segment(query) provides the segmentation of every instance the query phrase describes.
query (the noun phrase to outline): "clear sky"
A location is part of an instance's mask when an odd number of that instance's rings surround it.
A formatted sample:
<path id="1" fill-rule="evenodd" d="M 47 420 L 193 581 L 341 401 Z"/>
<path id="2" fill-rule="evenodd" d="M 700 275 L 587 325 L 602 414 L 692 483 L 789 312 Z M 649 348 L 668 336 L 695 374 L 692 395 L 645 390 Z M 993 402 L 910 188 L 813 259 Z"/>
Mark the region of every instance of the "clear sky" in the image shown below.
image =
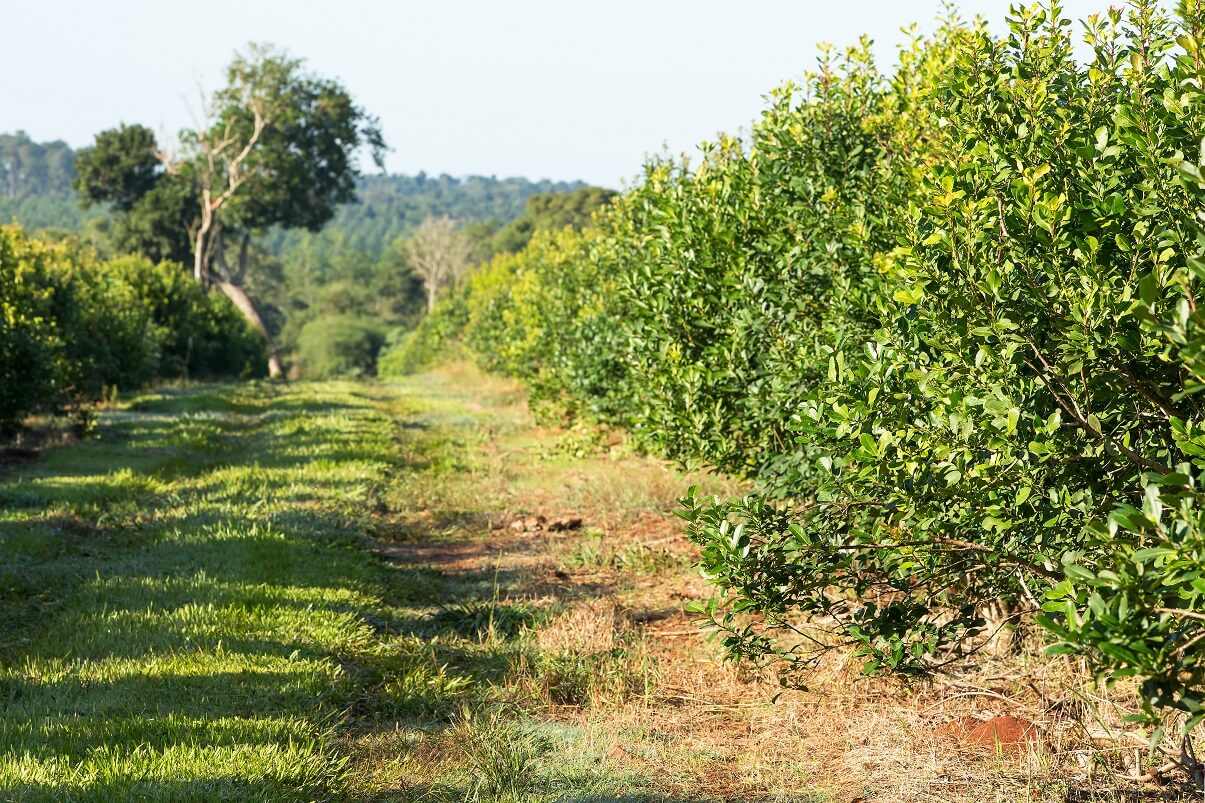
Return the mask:
<path id="1" fill-rule="evenodd" d="M 871 34 L 888 62 L 903 25 L 915 21 L 928 28 L 942 6 L 940 0 L 597 0 L 204 0 L 0 0 L 0 132 L 24 129 L 36 140 L 64 139 L 73 146 L 85 146 L 96 132 L 121 122 L 141 122 L 172 133 L 189 122 L 199 86 L 215 88 L 232 53 L 250 41 L 274 43 L 307 60 L 316 72 L 340 79 L 364 107 L 379 118 L 390 146 L 389 171 L 580 179 L 615 187 L 638 172 L 646 152 L 689 150 L 718 131 L 736 131 L 754 119 L 768 90 L 812 65 L 817 42 L 849 43 L 863 33 Z M 965 16 L 981 13 L 997 24 L 1004 19 L 1010 0 L 966 0 L 959 5 Z M 1109 0 L 1066 0 L 1067 13 L 1076 19 L 1106 8 Z"/>

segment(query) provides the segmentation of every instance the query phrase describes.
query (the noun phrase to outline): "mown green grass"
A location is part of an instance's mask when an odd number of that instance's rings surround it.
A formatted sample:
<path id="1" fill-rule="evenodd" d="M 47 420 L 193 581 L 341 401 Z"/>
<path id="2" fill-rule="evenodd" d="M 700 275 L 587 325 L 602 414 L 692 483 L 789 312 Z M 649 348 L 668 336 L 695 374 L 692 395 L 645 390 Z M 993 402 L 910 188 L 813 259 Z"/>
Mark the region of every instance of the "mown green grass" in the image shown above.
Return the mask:
<path id="1" fill-rule="evenodd" d="M 364 388 L 346 383 L 279 388 L 263 385 L 167 393 L 144 397 L 103 419 L 98 438 L 77 447 L 54 450 L 33 465 L 0 475 L 0 800 L 308 800 L 344 797 L 353 789 L 336 733 L 349 717 L 394 716 L 452 703 L 463 682 L 449 676 L 416 641 L 389 636 L 389 609 L 381 601 L 383 570 L 362 547 L 378 491 L 398 462 L 398 428 L 388 399 L 368 397 Z"/>
<path id="2" fill-rule="evenodd" d="M 542 651 L 533 634 L 567 603 L 523 595 L 534 579 L 512 568 L 492 544 L 498 513 L 544 503 L 624 520 L 666 504 L 663 471 L 649 469 L 634 482 L 632 462 L 574 458 L 532 425 L 513 387 L 481 377 L 441 373 L 380 385 L 337 383 L 197 388 L 146 395 L 102 416 L 98 436 L 78 446 L 51 450 L 34 463 L 0 470 L 0 801 L 525 801 L 673 801 L 690 781 L 695 753 L 676 749 L 669 737 L 599 722 L 572 724 L 540 716 L 548 706 L 587 707 L 593 699 L 647 700 L 657 672 L 634 640 L 582 652 Z M 579 556 L 634 579 L 668 568 L 663 552 L 596 545 Z M 428 546 L 485 546 L 474 566 L 453 571 L 405 551 Z M 644 769 L 619 767 L 608 757 L 617 744 L 664 744 L 676 763 L 671 771 L 653 755 Z"/>

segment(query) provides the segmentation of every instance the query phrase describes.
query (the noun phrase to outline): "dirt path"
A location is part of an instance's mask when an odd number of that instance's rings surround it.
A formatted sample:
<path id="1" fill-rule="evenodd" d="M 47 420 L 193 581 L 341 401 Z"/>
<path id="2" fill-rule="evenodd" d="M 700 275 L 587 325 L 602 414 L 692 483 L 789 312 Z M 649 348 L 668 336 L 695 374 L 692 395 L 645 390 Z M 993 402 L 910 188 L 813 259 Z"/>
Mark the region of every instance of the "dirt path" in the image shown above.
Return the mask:
<path id="1" fill-rule="evenodd" d="M 532 422 L 515 387 L 464 369 L 403 382 L 403 461 L 384 496 L 388 507 L 372 548 L 393 573 L 434 661 L 466 682 L 465 712 L 452 714 L 451 725 L 430 722 L 366 731 L 354 743 L 358 769 L 384 799 L 850 801 L 1063 800 L 1072 784 L 1048 751 L 969 749 L 952 744 L 938 729 L 957 718 L 1024 712 L 1033 718 L 1044 702 L 1025 689 L 986 685 L 902 687 L 888 682 L 856 682 L 842 660 L 815 672 L 811 691 L 783 690 L 774 678 L 722 661 L 718 647 L 702 637 L 684 606 L 708 596 L 673 512 L 677 496 L 692 482 L 730 493 L 716 477 L 685 476 L 591 433 L 540 428 Z M 1126 799 L 1104 791 L 1099 800 Z"/>
<path id="2" fill-rule="evenodd" d="M 362 735 L 357 748 L 365 772 L 374 776 L 378 795 L 455 800 L 457 795 L 499 796 L 504 788 L 479 783 L 499 756 L 477 751 L 481 744 L 519 744 L 531 754 L 509 757 L 521 776 L 521 799 L 662 800 L 827 800 L 816 789 L 814 767 L 796 754 L 790 728 L 800 710 L 772 702 L 783 690 L 722 662 L 683 608 L 707 594 L 671 510 L 687 482 L 700 481 L 726 491 L 713 477 L 684 478 L 663 465 L 582 433 L 545 430 L 533 424 L 514 386 L 476 375 L 444 374 L 407 381 L 403 386 L 402 462 L 385 497 L 389 512 L 377 529 L 373 552 L 394 571 L 415 622 L 414 632 L 428 639 L 435 660 L 469 681 L 474 717 L 455 716 L 452 728 L 415 726 L 386 735 L 376 728 Z"/>

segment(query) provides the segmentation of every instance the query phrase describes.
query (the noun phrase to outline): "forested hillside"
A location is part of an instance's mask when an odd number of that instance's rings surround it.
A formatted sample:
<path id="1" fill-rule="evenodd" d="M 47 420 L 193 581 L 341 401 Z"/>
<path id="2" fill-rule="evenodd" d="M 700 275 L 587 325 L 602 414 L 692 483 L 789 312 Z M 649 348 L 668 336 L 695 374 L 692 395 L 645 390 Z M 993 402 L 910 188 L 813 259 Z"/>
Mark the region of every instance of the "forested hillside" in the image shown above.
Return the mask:
<path id="1" fill-rule="evenodd" d="M 75 177 L 73 150 L 64 142 L 36 143 L 23 131 L 10 134 L 0 133 L 0 222 L 6 223 L 16 219 L 29 228 L 58 228 L 74 231 L 82 229 L 85 219 L 100 217 L 100 211 L 85 212 L 78 207 L 71 184 Z"/>
<path id="2" fill-rule="evenodd" d="M 342 245 L 377 259 L 398 238 L 409 234 L 427 216 L 447 216 L 458 221 L 490 223 L 498 227 L 523 215 L 527 199 L 537 194 L 572 192 L 587 185 L 581 182 L 532 181 L 522 178 L 428 176 L 424 172 L 414 176 L 396 175 L 370 175 L 360 178 L 357 187 L 357 201 L 342 206 L 324 230 L 324 234 L 341 238 Z M 294 251 L 306 236 L 303 231 L 277 231 L 269 233 L 264 240 L 265 247 L 275 255 L 286 256 Z"/>
<path id="3" fill-rule="evenodd" d="M 339 242 L 340 247 L 352 249 L 378 260 L 393 241 L 411 232 L 427 216 L 447 216 L 463 223 L 478 222 L 496 228 L 523 216 L 527 200 L 534 195 L 571 192 L 587 185 L 579 181 L 530 180 L 516 177 L 472 176 L 462 177 L 418 175 L 364 175 L 357 180 L 355 201 L 340 206 L 334 218 L 323 228 L 322 236 Z M 77 192 L 73 188 L 75 151 L 63 141 L 37 143 L 21 132 L 0 135 L 0 222 L 15 220 L 28 229 L 56 228 L 78 233 L 87 220 L 105 218 L 104 209 L 80 209 Z M 276 229 L 264 234 L 260 243 L 271 255 L 286 258 L 302 245 L 309 233 Z"/>

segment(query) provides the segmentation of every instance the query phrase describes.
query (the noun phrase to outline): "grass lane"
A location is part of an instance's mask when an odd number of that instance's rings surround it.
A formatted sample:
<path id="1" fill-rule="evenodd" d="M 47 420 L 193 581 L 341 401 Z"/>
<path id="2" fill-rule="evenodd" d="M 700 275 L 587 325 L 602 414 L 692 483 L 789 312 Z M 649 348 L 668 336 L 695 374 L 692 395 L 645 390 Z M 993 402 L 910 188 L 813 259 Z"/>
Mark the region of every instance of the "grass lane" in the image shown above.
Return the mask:
<path id="1" fill-rule="evenodd" d="M 669 511 L 688 479 L 589 430 L 549 431 L 534 424 L 515 386 L 462 368 L 376 386 L 344 383 L 219 387 L 149 394 L 103 416 L 99 437 L 0 473 L 0 801 L 435 801 L 683 803 L 688 800 L 823 801 L 788 756 L 764 752 L 762 740 L 731 743 L 729 733 L 781 729 L 768 699 L 780 690 L 744 683 L 691 633 L 682 605 L 703 592 Z M 577 519 L 581 530 L 519 532 L 512 525 L 538 514 Z"/>
<path id="2" fill-rule="evenodd" d="M 389 611 L 380 601 L 381 566 L 363 548 L 362 539 L 396 459 L 398 428 L 387 401 L 366 396 L 388 392 L 344 383 L 279 388 L 262 385 L 152 394 L 104 417 L 98 438 L 77 447 L 54 450 L 34 464 L 0 475 L 0 800 L 308 800 L 343 797 L 350 791 L 345 755 L 338 749 L 337 726 L 348 717 L 396 716 L 420 708 L 452 682 L 423 650 L 389 641 Z"/>
<path id="3" fill-rule="evenodd" d="M 905 695 L 885 682 L 854 685 L 840 664 L 816 674 L 813 691 L 784 691 L 771 675 L 729 665 L 700 637 L 684 606 L 709 594 L 672 512 L 683 487 L 697 483 L 721 495 L 741 492 L 724 478 L 684 474 L 632 452 L 621 439 L 587 428 L 549 429 L 533 420 L 516 386 L 460 366 L 387 384 L 335 383 L 204 388 L 147 395 L 103 415 L 99 437 L 19 466 L 0 466 L 0 801 L 350 801 L 354 803 L 728 803 L 841 803 L 855 799 L 1064 800 L 1068 764 L 1080 752 L 971 755 L 940 743 L 933 726 L 986 704 L 936 684 Z M 1007 699 L 1030 693 L 1004 685 Z"/>

